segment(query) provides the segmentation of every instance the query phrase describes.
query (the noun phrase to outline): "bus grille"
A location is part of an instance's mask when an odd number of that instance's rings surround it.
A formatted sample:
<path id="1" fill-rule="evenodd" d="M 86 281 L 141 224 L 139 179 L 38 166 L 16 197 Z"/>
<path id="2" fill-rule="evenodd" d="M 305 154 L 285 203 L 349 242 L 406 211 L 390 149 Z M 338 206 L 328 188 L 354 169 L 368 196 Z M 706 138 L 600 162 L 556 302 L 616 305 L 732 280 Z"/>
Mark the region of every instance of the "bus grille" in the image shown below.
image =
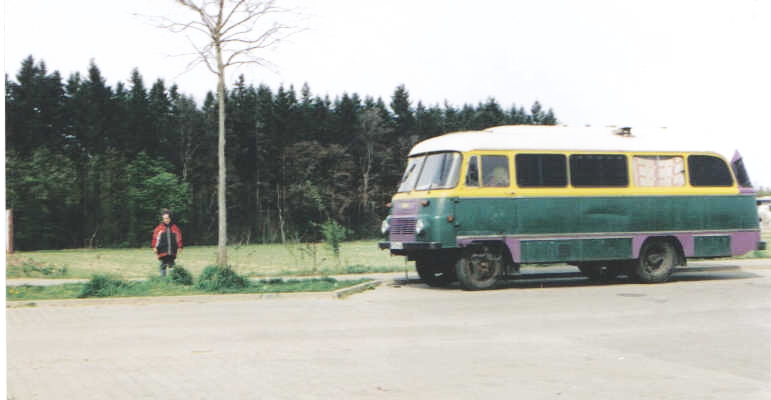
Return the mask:
<path id="1" fill-rule="evenodd" d="M 390 235 L 390 240 L 400 242 L 411 241 L 415 241 L 415 232 L 416 218 L 392 218 L 391 222 Z"/>

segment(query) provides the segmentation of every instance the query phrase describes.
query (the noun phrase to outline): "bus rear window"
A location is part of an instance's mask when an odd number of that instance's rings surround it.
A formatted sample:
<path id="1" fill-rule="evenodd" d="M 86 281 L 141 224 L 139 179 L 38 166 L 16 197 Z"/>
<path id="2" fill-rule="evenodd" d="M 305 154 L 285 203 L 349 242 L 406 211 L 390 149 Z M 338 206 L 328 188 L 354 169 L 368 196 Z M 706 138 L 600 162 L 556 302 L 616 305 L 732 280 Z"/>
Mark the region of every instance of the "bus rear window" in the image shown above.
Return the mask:
<path id="1" fill-rule="evenodd" d="M 438 153 L 410 158 L 409 162 L 398 191 L 401 192 L 408 192 L 412 190 L 421 190 L 444 189 L 452 188 L 456 186 L 458 182 L 461 159 L 460 153 Z"/>
<path id="2" fill-rule="evenodd" d="M 743 159 L 739 158 L 732 163 L 732 168 L 740 186 L 744 187 L 751 188 L 752 186 L 749 176 L 743 162 Z"/>

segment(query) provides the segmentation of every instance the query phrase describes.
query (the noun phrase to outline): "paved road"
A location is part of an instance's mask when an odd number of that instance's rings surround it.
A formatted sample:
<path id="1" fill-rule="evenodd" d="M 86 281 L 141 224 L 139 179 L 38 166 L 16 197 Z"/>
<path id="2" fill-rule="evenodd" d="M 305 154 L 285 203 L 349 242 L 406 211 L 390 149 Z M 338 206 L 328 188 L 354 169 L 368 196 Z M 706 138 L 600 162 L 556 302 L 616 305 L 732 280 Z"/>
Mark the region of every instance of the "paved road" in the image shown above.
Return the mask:
<path id="1" fill-rule="evenodd" d="M 616 284 L 597 285 L 576 277 L 514 281 L 497 290 L 481 292 L 429 288 L 421 284 L 383 285 L 373 290 L 338 301 L 326 296 L 286 296 L 264 299 L 244 296 L 134 302 L 45 303 L 33 308 L 7 308 L 8 372 L 8 398 L 13 399 L 354 399 L 474 399 L 478 398 L 507 399 L 771 399 L 771 269 L 761 263 L 740 261 L 742 269 L 675 274 L 671 283 L 654 285 Z"/>

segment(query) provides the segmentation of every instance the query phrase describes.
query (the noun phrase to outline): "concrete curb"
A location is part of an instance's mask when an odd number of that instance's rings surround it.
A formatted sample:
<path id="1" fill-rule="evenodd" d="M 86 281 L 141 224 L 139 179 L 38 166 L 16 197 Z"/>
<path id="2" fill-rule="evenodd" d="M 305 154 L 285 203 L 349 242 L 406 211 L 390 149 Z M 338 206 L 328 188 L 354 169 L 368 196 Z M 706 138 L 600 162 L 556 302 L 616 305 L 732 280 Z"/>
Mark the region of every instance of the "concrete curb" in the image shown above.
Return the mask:
<path id="1" fill-rule="evenodd" d="M 332 297 L 336 299 L 343 299 L 354 294 L 360 293 L 365 291 L 374 289 L 384 283 L 380 280 L 372 280 L 374 281 L 365 282 L 349 287 L 337 290 L 332 293 Z"/>
<path id="2" fill-rule="evenodd" d="M 87 306 L 122 305 L 140 305 L 182 303 L 203 303 L 225 301 L 246 301 L 288 298 L 344 299 L 352 295 L 376 288 L 382 284 L 382 280 L 373 279 L 373 280 L 333 291 L 313 292 L 246 293 L 224 294 L 208 294 L 177 296 L 118 297 L 74 299 L 28 300 L 16 300 L 6 301 L 6 308 L 68 307 Z"/>

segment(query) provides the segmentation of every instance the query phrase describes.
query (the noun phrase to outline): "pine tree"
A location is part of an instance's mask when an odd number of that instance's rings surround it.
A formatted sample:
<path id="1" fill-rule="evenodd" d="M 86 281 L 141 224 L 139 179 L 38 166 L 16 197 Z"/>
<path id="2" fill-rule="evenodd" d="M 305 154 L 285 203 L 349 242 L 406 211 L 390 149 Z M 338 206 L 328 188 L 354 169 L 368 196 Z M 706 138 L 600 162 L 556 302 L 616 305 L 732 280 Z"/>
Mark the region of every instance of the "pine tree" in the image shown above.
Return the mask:
<path id="1" fill-rule="evenodd" d="M 168 89 L 159 78 L 148 92 L 137 68 L 126 85 L 119 82 L 111 89 L 92 60 L 86 74 L 72 73 L 64 86 L 58 72 L 49 73 L 44 62 L 29 57 L 23 61 L 15 80 L 6 75 L 7 205 L 18 208 L 20 246 L 50 247 L 139 245 L 146 240 L 145 224 L 156 221 L 157 208 L 171 204 L 155 205 L 156 189 L 167 184 L 186 189 L 178 194 L 192 203 L 179 205 L 178 215 L 187 221 L 186 242 L 205 244 L 216 242 L 217 181 L 219 98 L 210 92 L 199 110 L 192 98 L 181 93 L 175 85 Z M 427 107 L 420 101 L 414 109 L 405 86 L 396 87 L 389 106 L 381 99 L 344 93 L 331 102 L 329 95 L 315 97 L 306 83 L 298 96 L 292 86 L 274 92 L 264 84 L 254 89 L 242 75 L 223 99 L 227 105 L 227 158 L 230 232 L 235 240 L 271 242 L 303 235 L 308 239 L 320 239 L 318 224 L 333 221 L 356 229 L 359 237 L 371 237 L 386 210 L 378 205 L 387 203 L 401 176 L 407 153 L 417 140 L 448 132 L 508 124 L 557 124 L 552 108 L 545 112 L 538 101 L 528 111 L 513 104 L 505 113 L 493 98 L 475 105 Z M 43 229 L 38 226 L 42 220 L 51 225 Z"/>
<path id="2" fill-rule="evenodd" d="M 169 161 L 176 165 L 180 165 L 180 157 L 177 147 L 170 136 L 171 120 L 171 101 L 166 90 L 164 80 L 158 79 L 152 86 L 148 96 L 148 100 L 147 104 L 148 108 L 149 130 L 147 134 L 151 135 L 146 140 L 145 150 L 156 157 L 160 157 Z"/>
<path id="3" fill-rule="evenodd" d="M 128 107 L 128 137 L 123 139 L 129 153 L 135 155 L 143 151 L 150 154 L 154 154 L 155 137 L 153 135 L 151 118 L 150 117 L 150 107 L 148 95 L 142 76 L 137 69 L 133 69 L 129 82 L 130 85 Z"/>
<path id="4" fill-rule="evenodd" d="M 536 100 L 531 107 L 531 113 L 532 123 L 536 125 L 540 125 L 544 124 L 545 115 L 544 114 L 543 109 L 539 101 Z"/>
<path id="5" fill-rule="evenodd" d="M 6 140 L 8 148 L 28 155 L 35 149 L 41 146 L 45 146 L 54 149 L 63 145 L 65 141 L 64 126 L 64 91 L 60 75 L 57 70 L 49 75 L 43 60 L 36 64 L 31 55 L 23 61 L 20 70 L 16 77 L 18 83 L 10 82 L 6 74 Z"/>
<path id="6" fill-rule="evenodd" d="M 543 119 L 542 123 L 545 125 L 554 125 L 558 124 L 558 121 L 553 112 L 552 108 L 549 108 Z"/>
<path id="7" fill-rule="evenodd" d="M 413 110 L 412 110 L 408 92 L 404 85 L 399 85 L 395 90 L 394 94 L 392 95 L 391 108 L 393 112 L 396 125 L 394 134 L 401 138 L 406 138 L 414 134 L 415 119 Z"/>

